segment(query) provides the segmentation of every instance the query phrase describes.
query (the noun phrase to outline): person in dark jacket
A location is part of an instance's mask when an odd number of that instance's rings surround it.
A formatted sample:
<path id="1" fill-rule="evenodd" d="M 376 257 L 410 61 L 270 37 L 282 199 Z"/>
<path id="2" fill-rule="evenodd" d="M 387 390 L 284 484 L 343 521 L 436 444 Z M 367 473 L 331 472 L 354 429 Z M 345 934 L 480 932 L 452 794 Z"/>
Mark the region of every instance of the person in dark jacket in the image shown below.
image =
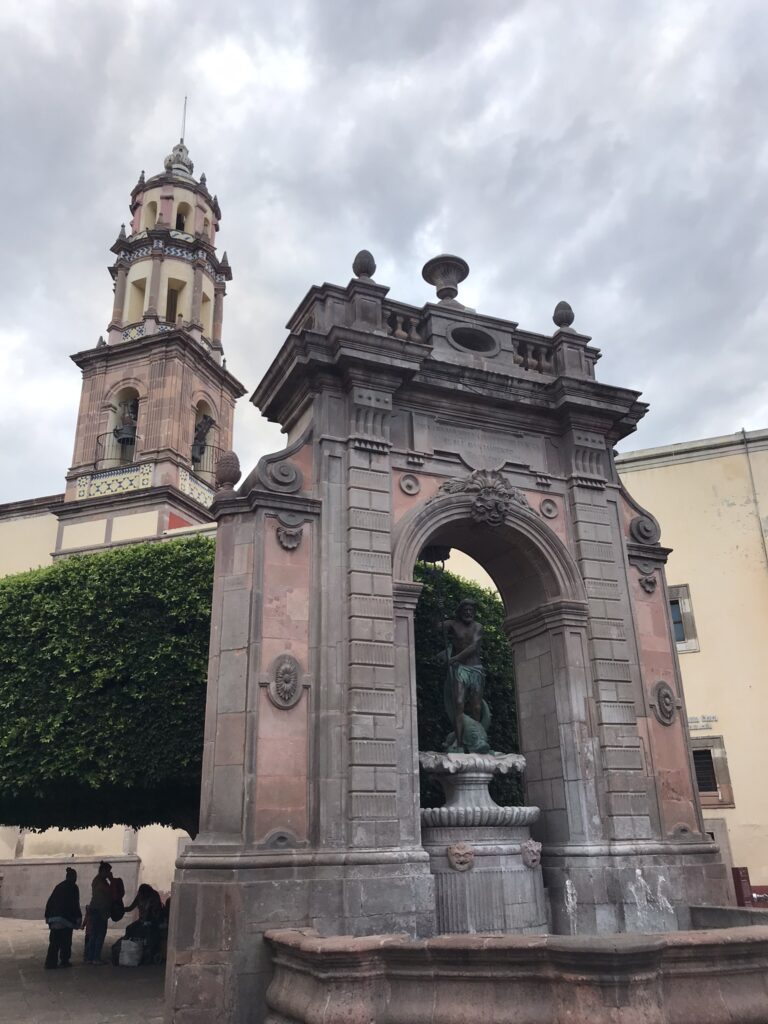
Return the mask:
<path id="1" fill-rule="evenodd" d="M 85 953 L 85 962 L 94 965 L 101 965 L 108 962 L 101 959 L 101 953 L 107 929 L 112 906 L 112 898 L 110 885 L 112 869 L 108 862 L 102 861 L 99 865 L 98 872 L 92 883 L 92 893 L 90 902 L 88 906 L 89 930 Z"/>
<path id="2" fill-rule="evenodd" d="M 60 965 L 63 969 L 71 966 L 71 950 L 73 929 L 81 927 L 82 917 L 80 905 L 79 889 L 76 883 L 77 875 L 74 869 L 67 867 L 64 880 L 56 885 L 47 901 L 45 909 L 45 918 L 50 930 L 49 945 L 45 962 L 45 969 L 53 969 Z"/>

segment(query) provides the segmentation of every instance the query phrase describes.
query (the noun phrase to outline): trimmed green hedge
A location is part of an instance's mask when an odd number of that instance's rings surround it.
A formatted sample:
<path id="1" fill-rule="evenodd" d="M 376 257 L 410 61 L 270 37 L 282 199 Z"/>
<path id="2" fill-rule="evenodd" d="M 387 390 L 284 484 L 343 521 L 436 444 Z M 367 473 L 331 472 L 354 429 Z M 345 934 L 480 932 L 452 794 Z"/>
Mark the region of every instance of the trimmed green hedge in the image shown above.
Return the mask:
<path id="1" fill-rule="evenodd" d="M 59 561 L 52 566 L 0 580 L 0 823 L 32 828 L 167 824 L 195 832 L 197 827 L 214 552 L 214 542 L 204 537 L 171 542 L 142 544 Z"/>

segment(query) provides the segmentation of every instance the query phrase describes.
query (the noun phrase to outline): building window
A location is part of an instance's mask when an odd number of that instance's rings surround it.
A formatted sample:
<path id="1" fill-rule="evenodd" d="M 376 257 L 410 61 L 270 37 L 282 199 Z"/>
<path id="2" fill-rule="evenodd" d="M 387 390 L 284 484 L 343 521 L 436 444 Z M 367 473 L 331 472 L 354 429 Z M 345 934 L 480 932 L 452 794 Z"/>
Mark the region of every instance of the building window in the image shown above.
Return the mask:
<path id="1" fill-rule="evenodd" d="M 674 637 L 678 652 L 683 653 L 700 650 L 695 624 L 690 594 L 690 590 L 688 585 L 669 586 L 669 597 L 670 615 Z"/>
<path id="2" fill-rule="evenodd" d="M 700 793 L 710 793 L 717 792 L 718 787 L 716 778 L 713 754 L 711 749 L 705 748 L 693 749 L 693 756 L 697 785 L 698 789 Z"/>
<path id="3" fill-rule="evenodd" d="M 690 741 L 697 785 L 701 802 L 703 808 L 734 806 L 734 797 L 723 739 L 715 735 L 705 737 L 692 737 Z"/>

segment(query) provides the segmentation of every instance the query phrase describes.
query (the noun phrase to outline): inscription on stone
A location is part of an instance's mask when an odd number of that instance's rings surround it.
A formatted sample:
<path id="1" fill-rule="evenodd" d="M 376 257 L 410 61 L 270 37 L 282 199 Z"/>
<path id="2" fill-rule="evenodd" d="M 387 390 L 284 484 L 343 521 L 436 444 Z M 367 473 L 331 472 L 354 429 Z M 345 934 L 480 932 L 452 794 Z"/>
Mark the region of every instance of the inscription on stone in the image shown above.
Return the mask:
<path id="1" fill-rule="evenodd" d="M 507 435 L 493 434 L 487 431 L 475 430 L 437 421 L 430 421 L 424 434 L 424 450 L 458 454 L 471 469 L 500 469 L 507 463 L 529 466 L 534 470 L 546 471 L 543 439 L 511 434 Z"/>
<path id="2" fill-rule="evenodd" d="M 688 721 L 690 730 L 693 731 L 711 730 L 713 727 L 713 723 L 718 722 L 718 715 L 703 715 L 701 716 L 689 716 Z"/>

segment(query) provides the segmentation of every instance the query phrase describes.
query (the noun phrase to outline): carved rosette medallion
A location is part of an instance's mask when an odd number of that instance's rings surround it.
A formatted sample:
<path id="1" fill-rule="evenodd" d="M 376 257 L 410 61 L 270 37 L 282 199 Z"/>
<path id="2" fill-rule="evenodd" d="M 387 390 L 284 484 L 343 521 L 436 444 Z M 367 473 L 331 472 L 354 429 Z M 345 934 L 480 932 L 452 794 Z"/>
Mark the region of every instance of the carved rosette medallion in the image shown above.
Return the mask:
<path id="1" fill-rule="evenodd" d="M 670 686 L 665 681 L 658 681 L 653 688 L 653 699 L 650 704 L 656 718 L 662 725 L 671 726 L 677 715 L 677 710 L 681 705 Z"/>
<path id="2" fill-rule="evenodd" d="M 272 676 L 268 684 L 268 693 L 273 704 L 278 708 L 285 709 L 292 707 L 300 700 L 303 689 L 300 676 L 301 667 L 298 661 L 290 654 L 283 654 L 276 660 L 273 667 Z"/>
<path id="3" fill-rule="evenodd" d="M 283 549 L 291 551 L 297 549 L 301 544 L 303 533 L 303 529 L 301 526 L 297 527 L 291 527 L 278 525 L 276 530 L 277 540 Z"/>
<path id="4" fill-rule="evenodd" d="M 400 478 L 399 483 L 400 489 L 406 494 L 410 496 L 416 495 L 420 492 L 421 486 L 419 479 L 414 474 L 403 474 Z"/>
<path id="5" fill-rule="evenodd" d="M 544 498 L 539 505 L 540 512 L 545 518 L 552 519 L 556 518 L 558 514 L 558 507 L 556 502 L 550 498 Z"/>
<path id="6" fill-rule="evenodd" d="M 475 495 L 470 514 L 475 521 L 493 526 L 502 524 L 513 507 L 518 507 L 536 516 L 540 515 L 530 504 L 524 493 L 509 483 L 498 470 L 481 470 L 474 471 L 468 478 L 449 480 L 443 483 L 435 497 L 444 494 L 457 494 L 462 493 Z"/>
<path id="7" fill-rule="evenodd" d="M 520 849 L 522 861 L 525 867 L 533 869 L 538 866 L 541 860 L 541 856 L 542 844 L 532 839 L 529 839 L 522 843 Z"/>
<path id="8" fill-rule="evenodd" d="M 460 842 L 447 847 L 446 853 L 449 864 L 452 869 L 458 872 L 464 872 L 470 870 L 474 864 L 475 855 L 473 847 L 469 844 L 465 842 Z"/>

